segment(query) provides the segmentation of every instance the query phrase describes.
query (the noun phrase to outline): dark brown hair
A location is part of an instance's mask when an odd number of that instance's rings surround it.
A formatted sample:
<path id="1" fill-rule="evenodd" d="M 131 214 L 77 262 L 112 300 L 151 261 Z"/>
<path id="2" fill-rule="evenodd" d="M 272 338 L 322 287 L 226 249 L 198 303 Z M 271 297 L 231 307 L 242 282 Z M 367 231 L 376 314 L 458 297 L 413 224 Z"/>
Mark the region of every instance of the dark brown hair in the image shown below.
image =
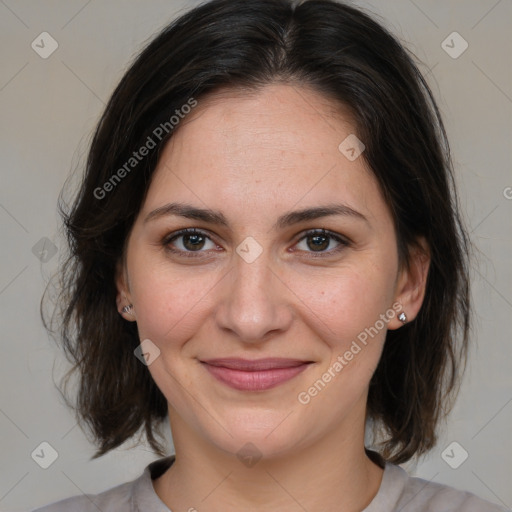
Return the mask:
<path id="1" fill-rule="evenodd" d="M 58 336 L 78 378 L 77 399 L 67 401 L 76 411 L 78 420 L 91 431 L 99 448 L 94 457 L 105 454 L 136 434 L 145 433 L 152 448 L 162 456 L 162 446 L 154 435 L 167 415 L 167 402 L 146 368 L 133 354 L 140 342 L 135 323 L 125 321 L 116 310 L 115 266 L 123 258 L 125 242 L 145 197 L 162 148 L 175 131 L 168 119 L 192 98 L 199 103 L 205 95 L 221 88 L 253 90 L 278 82 L 308 86 L 350 110 L 359 136 L 366 146 L 363 158 L 376 176 L 395 223 L 400 261 L 406 265 L 419 237 L 425 237 L 431 256 L 424 303 L 416 319 L 399 329 L 388 332 L 381 360 L 370 384 L 367 412 L 377 431 L 383 457 L 398 464 L 429 450 L 436 442 L 436 425 L 449 409 L 466 356 L 469 325 L 468 241 L 458 211 L 449 145 L 433 95 L 410 53 L 381 25 L 360 10 L 331 0 L 214 0 L 198 6 L 170 24 L 140 53 L 117 86 L 94 133 L 80 190 L 69 209 L 60 203 L 70 251 L 60 274 L 61 292 L 53 320 L 59 319 Z M 132 168 L 126 166 L 135 151 L 147 143 L 150 136 L 156 146 Z M 168 127 L 162 137 L 155 137 L 156 127 Z"/>

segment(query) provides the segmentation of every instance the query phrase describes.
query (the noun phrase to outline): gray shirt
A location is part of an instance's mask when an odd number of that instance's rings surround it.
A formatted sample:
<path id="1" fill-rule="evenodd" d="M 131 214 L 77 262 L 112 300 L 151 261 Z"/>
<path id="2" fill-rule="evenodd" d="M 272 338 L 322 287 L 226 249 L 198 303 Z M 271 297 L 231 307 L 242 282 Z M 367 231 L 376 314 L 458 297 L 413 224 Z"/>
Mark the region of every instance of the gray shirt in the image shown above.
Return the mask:
<path id="1" fill-rule="evenodd" d="M 468 492 L 457 490 L 451 487 L 410 476 L 399 466 L 385 462 L 383 478 L 378 492 L 370 504 L 361 512 L 506 512 L 507 509 L 483 500 Z M 151 462 L 137 479 L 114 487 L 96 495 L 81 495 L 65 499 L 35 510 L 31 512 L 99 512 L 165 512 L 172 512 L 160 499 L 153 488 L 152 481 L 165 472 L 174 461 L 174 455 Z"/>

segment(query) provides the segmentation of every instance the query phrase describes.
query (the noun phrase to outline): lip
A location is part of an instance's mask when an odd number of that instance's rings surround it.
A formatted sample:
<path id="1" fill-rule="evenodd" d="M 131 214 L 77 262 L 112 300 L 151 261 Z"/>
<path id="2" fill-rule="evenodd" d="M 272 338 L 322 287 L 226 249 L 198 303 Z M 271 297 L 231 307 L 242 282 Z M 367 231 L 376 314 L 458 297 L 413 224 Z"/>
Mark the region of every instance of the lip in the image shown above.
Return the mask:
<path id="1" fill-rule="evenodd" d="M 270 358 L 251 360 L 236 358 L 221 358 L 202 361 L 201 362 L 205 367 L 216 379 L 233 388 L 238 390 L 249 391 L 261 391 L 273 388 L 291 379 L 306 369 L 313 362 L 292 359 L 276 358 Z"/>

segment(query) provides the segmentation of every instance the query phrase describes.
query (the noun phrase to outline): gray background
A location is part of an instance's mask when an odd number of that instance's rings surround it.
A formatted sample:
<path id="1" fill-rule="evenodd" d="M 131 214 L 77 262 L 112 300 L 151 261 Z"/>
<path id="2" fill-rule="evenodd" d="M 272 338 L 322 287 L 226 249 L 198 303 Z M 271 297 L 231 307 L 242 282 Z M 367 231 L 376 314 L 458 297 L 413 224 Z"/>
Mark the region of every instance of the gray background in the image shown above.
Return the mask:
<path id="1" fill-rule="evenodd" d="M 1 170 L 0 211 L 2 262 L 0 269 L 0 306 L 3 352 L 0 361 L 0 511 L 19 511 L 83 492 L 94 493 L 138 476 L 146 464 L 155 458 L 145 445 L 121 448 L 93 462 L 88 460 L 94 451 L 53 385 L 68 368 L 64 359 L 46 333 L 39 318 L 39 302 L 46 282 L 57 266 L 64 247 L 55 206 L 59 192 L 70 170 L 80 169 L 93 128 L 109 96 L 135 52 L 164 24 L 198 2 L 181 0 L 55 1 L 0 0 L 0 27 L 3 43 L 0 47 Z M 441 108 L 451 142 L 464 212 L 479 254 L 473 271 L 476 318 L 470 363 L 457 404 L 445 427 L 438 446 L 421 463 L 405 465 L 412 474 L 472 491 L 489 500 L 512 506 L 512 439 L 512 395 L 510 325 L 512 310 L 511 248 L 512 179 L 511 170 L 512 127 L 511 27 L 512 3 L 508 0 L 437 1 L 403 0 L 354 2 L 383 17 L 385 23 L 419 58 Z M 30 45 L 45 30 L 58 42 L 58 48 L 47 60 L 40 57 Z M 58 452 L 58 458 L 46 469 L 42 469 L 30 455 L 45 440 Z M 450 57 L 441 44 L 455 30 L 470 44 L 458 58 Z M 450 467 L 441 454 L 454 441 L 460 444 L 444 453 L 450 464 L 460 463 L 466 450 L 470 456 L 456 469 Z M 447 39 L 452 52 L 461 50 L 461 39 Z M 45 236 L 47 253 L 38 252 L 43 246 Z"/>

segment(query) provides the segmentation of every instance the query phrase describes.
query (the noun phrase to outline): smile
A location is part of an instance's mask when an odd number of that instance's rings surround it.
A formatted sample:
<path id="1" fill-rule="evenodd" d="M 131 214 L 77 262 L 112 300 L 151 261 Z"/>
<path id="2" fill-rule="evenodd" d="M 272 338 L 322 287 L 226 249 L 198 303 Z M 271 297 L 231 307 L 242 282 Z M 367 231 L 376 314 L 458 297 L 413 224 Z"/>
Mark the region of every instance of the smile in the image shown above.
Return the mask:
<path id="1" fill-rule="evenodd" d="M 306 369 L 312 362 L 287 359 L 273 359 L 246 360 L 242 359 L 221 359 L 201 361 L 205 368 L 218 380 L 235 389 L 245 391 L 261 391 L 273 388 L 291 379 Z"/>

